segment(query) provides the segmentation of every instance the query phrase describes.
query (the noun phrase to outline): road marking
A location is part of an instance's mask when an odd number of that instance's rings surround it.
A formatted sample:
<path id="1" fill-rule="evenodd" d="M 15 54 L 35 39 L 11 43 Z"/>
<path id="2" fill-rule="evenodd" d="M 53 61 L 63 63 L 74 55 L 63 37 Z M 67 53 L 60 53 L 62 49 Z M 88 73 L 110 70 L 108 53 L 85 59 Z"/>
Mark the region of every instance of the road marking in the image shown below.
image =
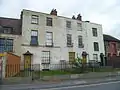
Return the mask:
<path id="1" fill-rule="evenodd" d="M 73 88 L 86 87 L 98 86 L 103 85 L 109 84 L 120 83 L 120 81 L 115 81 L 117 82 L 110 82 L 104 83 L 94 84 L 86 85 L 74 86 L 61 87 L 55 88 L 43 89 L 39 89 L 42 90 L 57 90 L 68 89 Z"/>

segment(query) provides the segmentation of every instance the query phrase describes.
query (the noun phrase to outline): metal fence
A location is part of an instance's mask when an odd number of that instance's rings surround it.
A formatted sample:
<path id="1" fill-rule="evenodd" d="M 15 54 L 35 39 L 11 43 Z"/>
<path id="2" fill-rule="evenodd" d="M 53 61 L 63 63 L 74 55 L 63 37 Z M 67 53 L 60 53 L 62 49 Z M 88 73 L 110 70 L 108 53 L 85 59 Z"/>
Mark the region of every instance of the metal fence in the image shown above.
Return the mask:
<path id="1" fill-rule="evenodd" d="M 49 74 L 54 74 L 52 75 L 60 74 L 64 72 L 64 73 L 68 73 L 70 74 L 75 73 L 90 72 L 88 71 L 92 72 L 101 68 L 99 64 L 100 63 L 88 63 L 82 64 L 82 63 L 78 65 L 72 63 L 69 63 L 65 64 L 37 64 L 27 65 L 27 68 L 26 65 L 18 64 L 7 64 L 5 67 L 5 78 L 12 77 L 22 77 L 33 76 L 33 79 L 35 75 L 40 76 L 41 74 L 41 76 Z"/>
<path id="2" fill-rule="evenodd" d="M 5 70 L 4 73 L 5 75 L 3 80 L 2 78 L 2 82 L 11 84 L 12 82 L 17 83 L 26 83 L 26 81 L 31 82 L 31 81 L 33 82 L 35 80 L 41 80 L 46 77 L 51 76 L 69 75 L 74 74 L 79 74 L 89 72 L 96 72 L 102 70 L 106 69 L 104 68 L 106 67 L 101 67 L 99 63 L 85 63 L 83 64 L 81 63 L 78 65 L 71 63 L 63 63 L 61 64 L 34 64 L 30 65 L 16 64 L 9 64 L 5 65 L 4 70 Z M 112 68 L 107 68 L 110 69 Z M 29 81 L 28 79 L 29 77 Z"/>

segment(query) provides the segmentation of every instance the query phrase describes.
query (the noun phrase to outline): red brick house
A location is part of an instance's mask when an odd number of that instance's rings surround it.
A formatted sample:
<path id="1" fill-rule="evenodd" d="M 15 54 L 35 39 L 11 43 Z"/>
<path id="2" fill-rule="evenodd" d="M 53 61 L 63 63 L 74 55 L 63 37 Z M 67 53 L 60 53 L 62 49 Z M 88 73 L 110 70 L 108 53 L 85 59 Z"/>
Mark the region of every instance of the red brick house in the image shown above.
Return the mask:
<path id="1" fill-rule="evenodd" d="M 116 56 L 120 56 L 120 40 L 112 36 L 108 35 L 103 34 L 105 35 L 103 35 L 104 41 L 105 51 L 105 55 L 108 57 Z"/>

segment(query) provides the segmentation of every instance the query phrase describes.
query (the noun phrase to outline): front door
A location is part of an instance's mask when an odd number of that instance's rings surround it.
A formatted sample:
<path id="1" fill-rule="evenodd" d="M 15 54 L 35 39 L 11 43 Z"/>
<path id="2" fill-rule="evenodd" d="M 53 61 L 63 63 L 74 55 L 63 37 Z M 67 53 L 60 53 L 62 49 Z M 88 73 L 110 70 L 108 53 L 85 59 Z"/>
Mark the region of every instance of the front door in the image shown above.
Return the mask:
<path id="1" fill-rule="evenodd" d="M 75 52 L 69 52 L 69 62 L 71 63 L 75 61 Z"/>
<path id="2" fill-rule="evenodd" d="M 31 55 L 24 55 L 24 69 L 31 69 Z"/>

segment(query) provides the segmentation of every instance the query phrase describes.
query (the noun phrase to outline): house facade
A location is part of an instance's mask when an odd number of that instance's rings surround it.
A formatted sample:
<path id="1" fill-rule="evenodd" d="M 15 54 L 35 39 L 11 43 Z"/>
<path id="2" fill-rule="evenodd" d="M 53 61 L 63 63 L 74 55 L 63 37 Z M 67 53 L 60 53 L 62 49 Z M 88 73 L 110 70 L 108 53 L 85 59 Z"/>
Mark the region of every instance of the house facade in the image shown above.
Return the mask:
<path id="1" fill-rule="evenodd" d="M 103 35 L 104 39 L 104 41 L 105 45 L 104 43 L 105 47 L 105 55 L 108 57 L 116 56 L 120 56 L 120 40 L 112 36 L 108 35 L 103 34 L 105 35 Z"/>
<path id="2" fill-rule="evenodd" d="M 0 17 L 0 56 L 2 56 L 4 52 L 11 52 L 11 53 L 19 55 L 20 54 L 19 50 L 21 46 L 20 44 L 21 34 L 21 20 L 20 19 L 16 19 L 10 18 Z"/>
<path id="3" fill-rule="evenodd" d="M 78 14 L 77 18 L 69 18 L 57 15 L 57 11 L 56 10 L 52 10 L 50 14 L 43 13 L 34 11 L 27 10 L 23 10 L 21 14 L 22 27 L 21 48 L 20 52 L 21 58 L 21 63 L 38 64 L 40 64 L 43 69 L 46 68 L 48 68 L 50 64 L 59 64 L 61 60 L 62 61 L 71 62 L 75 60 L 75 58 L 79 57 L 82 58 L 82 53 L 85 52 L 87 53 L 87 62 L 88 62 L 92 60 L 99 61 L 100 63 L 100 53 L 103 53 L 104 55 L 104 46 L 102 29 L 102 25 L 94 23 L 92 23 L 88 21 L 82 21 L 82 17 L 79 15 Z"/>

